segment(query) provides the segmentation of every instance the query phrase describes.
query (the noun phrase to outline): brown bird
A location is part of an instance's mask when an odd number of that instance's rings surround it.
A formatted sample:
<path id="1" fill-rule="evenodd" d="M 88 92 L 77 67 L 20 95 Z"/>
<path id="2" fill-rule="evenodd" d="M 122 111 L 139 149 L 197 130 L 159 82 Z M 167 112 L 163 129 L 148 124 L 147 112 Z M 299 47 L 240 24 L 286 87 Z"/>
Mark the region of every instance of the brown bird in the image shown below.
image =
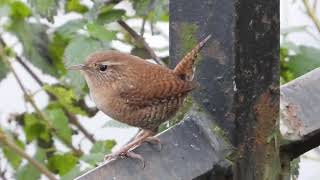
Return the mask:
<path id="1" fill-rule="evenodd" d="M 94 53 L 88 57 L 85 63 L 69 67 L 68 70 L 80 70 L 84 76 L 90 90 L 91 95 L 99 110 L 103 112 L 114 119 L 132 126 L 141 128 L 142 130 L 133 141 L 111 154 L 106 156 L 106 160 L 114 159 L 120 156 L 124 156 L 143 159 L 141 155 L 129 151 L 145 141 L 160 143 L 159 139 L 153 136 L 157 133 L 159 125 L 176 115 L 175 114 L 183 104 L 183 102 L 188 93 L 197 87 L 197 83 L 193 80 L 194 72 L 194 63 L 199 52 L 211 36 L 209 35 L 189 52 L 179 63 L 173 70 L 163 66 L 151 63 L 140 58 L 132 55 L 114 51 L 103 51 Z"/>

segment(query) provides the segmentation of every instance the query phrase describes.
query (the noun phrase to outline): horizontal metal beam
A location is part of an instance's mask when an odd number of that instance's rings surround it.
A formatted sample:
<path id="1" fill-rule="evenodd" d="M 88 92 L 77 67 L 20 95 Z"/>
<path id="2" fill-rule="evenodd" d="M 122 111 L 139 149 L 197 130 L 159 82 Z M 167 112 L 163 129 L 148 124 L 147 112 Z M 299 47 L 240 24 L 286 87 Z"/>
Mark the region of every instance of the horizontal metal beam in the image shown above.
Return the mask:
<path id="1" fill-rule="evenodd" d="M 145 168 L 142 167 L 142 163 L 137 160 L 128 158 L 124 159 L 119 159 L 100 166 L 76 179 L 79 180 L 101 180 L 112 179 L 121 180 L 125 179 L 136 180 L 159 180 L 168 179 L 172 180 L 193 179 L 217 167 L 228 168 L 229 164 L 225 161 L 225 157 L 230 153 L 230 148 L 224 140 L 219 134 L 220 131 L 218 127 L 212 123 L 211 119 L 204 113 L 198 112 L 193 110 L 183 122 L 159 135 L 162 143 L 162 147 L 161 151 L 152 145 L 146 143 L 134 150 L 134 152 L 142 155 L 145 160 Z"/>
<path id="2" fill-rule="evenodd" d="M 281 99 L 280 112 L 281 126 L 283 134 L 284 139 L 286 140 L 281 147 L 282 150 L 291 154 L 292 158 L 294 158 L 302 154 L 307 151 L 316 147 L 320 145 L 320 105 L 319 107 L 320 99 L 320 67 L 282 86 L 281 87 L 281 94 L 280 101 Z"/>

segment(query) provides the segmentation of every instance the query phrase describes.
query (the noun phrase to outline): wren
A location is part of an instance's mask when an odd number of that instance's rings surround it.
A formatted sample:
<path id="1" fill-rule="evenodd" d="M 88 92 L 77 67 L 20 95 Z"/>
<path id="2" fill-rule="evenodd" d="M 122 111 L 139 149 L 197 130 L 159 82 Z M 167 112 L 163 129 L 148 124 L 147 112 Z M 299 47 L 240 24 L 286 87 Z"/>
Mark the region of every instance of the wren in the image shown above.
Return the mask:
<path id="1" fill-rule="evenodd" d="M 143 129 L 138 135 L 129 143 L 115 152 L 106 156 L 106 160 L 114 159 L 120 156 L 124 156 L 136 158 L 143 160 L 142 156 L 131 151 L 135 147 L 146 141 L 160 143 L 159 139 L 153 136 L 157 133 L 159 125 L 174 116 L 181 106 L 188 93 L 195 89 L 199 85 L 193 80 L 195 67 L 195 61 L 199 52 L 211 36 L 211 34 L 192 49 L 176 66 L 173 70 L 161 65 L 152 63 L 132 55 L 110 50 L 106 51 L 96 52 L 90 55 L 83 64 L 72 66 L 67 69 L 72 70 L 80 70 L 84 76 L 90 90 L 91 97 L 96 104 L 97 108 L 112 118 L 126 124 Z"/>

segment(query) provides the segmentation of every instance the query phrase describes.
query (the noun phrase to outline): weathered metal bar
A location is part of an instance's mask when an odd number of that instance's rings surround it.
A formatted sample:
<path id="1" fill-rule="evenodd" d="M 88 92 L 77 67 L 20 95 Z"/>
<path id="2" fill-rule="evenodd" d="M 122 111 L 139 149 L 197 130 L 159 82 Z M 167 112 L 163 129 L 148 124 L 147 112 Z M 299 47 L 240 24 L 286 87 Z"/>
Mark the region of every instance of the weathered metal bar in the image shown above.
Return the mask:
<path id="1" fill-rule="evenodd" d="M 234 171 L 234 179 L 241 180 L 270 179 L 278 179 L 280 162 L 277 144 L 278 127 L 277 123 L 279 108 L 279 17 L 279 0 L 262 1 L 258 0 L 176 0 L 170 2 L 170 53 L 173 61 L 173 65 L 177 63 L 184 53 L 189 50 L 193 43 L 210 32 L 213 36 L 202 54 L 202 58 L 198 65 L 197 79 L 201 84 L 201 89 L 193 93 L 194 99 L 208 112 L 213 116 L 213 120 L 222 128 L 227 138 L 238 148 Z"/>
<path id="2" fill-rule="evenodd" d="M 279 13 L 279 0 L 270 0 L 266 1 L 258 0 L 236 0 L 237 3 L 235 13 L 237 17 L 235 25 L 235 34 L 236 38 L 235 47 L 235 83 L 237 88 L 237 92 L 235 98 L 235 109 L 237 141 L 235 145 L 238 149 L 239 156 L 235 163 L 234 179 L 241 180 L 270 179 L 278 180 L 281 172 L 281 160 L 279 154 L 279 128 L 278 124 L 279 118 L 279 41 L 280 28 Z"/>
<path id="3" fill-rule="evenodd" d="M 291 158 L 295 158 L 304 153 L 320 145 L 320 109 L 319 105 L 320 99 L 320 67 L 286 84 L 281 87 L 281 111 L 280 115 L 282 132 L 283 132 L 283 137 L 286 141 L 284 143 L 281 147 L 281 150 L 286 153 L 288 153 Z"/>
<path id="4" fill-rule="evenodd" d="M 138 160 L 127 158 L 114 161 L 101 166 L 77 178 L 77 180 L 105 180 L 109 179 L 122 180 L 161 180 L 165 179 L 176 180 L 182 180 L 193 179 L 209 171 L 214 167 L 226 168 L 230 165 L 224 160 L 230 151 L 223 138 L 213 135 L 217 130 L 215 126 L 207 115 L 200 112 L 194 111 L 189 113 L 188 118 L 183 122 L 163 133 L 159 135 L 163 145 L 163 146 L 160 152 L 157 147 L 150 144 L 144 144 L 135 150 L 134 151 L 142 155 L 145 160 L 145 168 L 142 167 L 142 163 Z"/>

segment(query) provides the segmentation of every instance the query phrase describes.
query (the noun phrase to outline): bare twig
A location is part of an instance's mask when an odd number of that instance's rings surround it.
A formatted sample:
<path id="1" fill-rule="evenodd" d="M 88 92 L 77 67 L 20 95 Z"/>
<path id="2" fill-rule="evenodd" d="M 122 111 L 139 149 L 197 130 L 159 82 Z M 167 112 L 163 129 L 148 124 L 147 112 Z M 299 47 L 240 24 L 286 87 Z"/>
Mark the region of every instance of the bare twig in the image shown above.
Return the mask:
<path id="1" fill-rule="evenodd" d="M 320 31 L 320 22 L 316 14 L 315 10 L 311 5 L 309 2 L 309 0 L 303 0 L 303 3 L 307 11 L 308 16 L 310 17 L 316 27 L 318 31 L 319 33 Z"/>
<path id="2" fill-rule="evenodd" d="M 57 178 L 42 164 L 37 161 L 31 157 L 26 153 L 18 146 L 11 140 L 9 140 L 9 139 L 5 134 L 0 131 L 0 142 L 7 146 L 8 147 L 20 156 L 25 159 L 40 172 L 45 175 L 48 179 L 53 180 L 57 180 Z"/>
<path id="3" fill-rule="evenodd" d="M 146 19 L 146 17 L 143 17 L 143 19 L 140 32 L 140 36 L 142 36 L 143 37 L 145 29 Z"/>
<path id="4" fill-rule="evenodd" d="M 77 103 L 77 105 L 78 105 L 87 112 L 88 116 L 91 117 L 95 115 L 97 115 L 95 114 L 99 111 L 98 108 L 94 107 L 90 107 L 85 103 L 84 99 L 80 99 Z"/>
<path id="5" fill-rule="evenodd" d="M 86 137 L 90 140 L 89 141 L 94 144 L 96 141 L 93 135 L 86 130 L 79 122 L 76 116 L 68 112 L 66 112 L 67 115 L 70 121 L 70 123 L 71 123 L 77 127 L 85 136 Z"/>
<path id="6" fill-rule="evenodd" d="M 127 23 L 122 20 L 117 20 L 118 24 L 123 28 L 134 38 L 137 43 L 141 43 L 146 50 L 147 50 L 150 55 L 156 62 L 157 63 L 165 66 L 165 63 L 161 61 L 161 60 L 155 53 L 145 40 L 145 39 L 132 29 Z"/>

